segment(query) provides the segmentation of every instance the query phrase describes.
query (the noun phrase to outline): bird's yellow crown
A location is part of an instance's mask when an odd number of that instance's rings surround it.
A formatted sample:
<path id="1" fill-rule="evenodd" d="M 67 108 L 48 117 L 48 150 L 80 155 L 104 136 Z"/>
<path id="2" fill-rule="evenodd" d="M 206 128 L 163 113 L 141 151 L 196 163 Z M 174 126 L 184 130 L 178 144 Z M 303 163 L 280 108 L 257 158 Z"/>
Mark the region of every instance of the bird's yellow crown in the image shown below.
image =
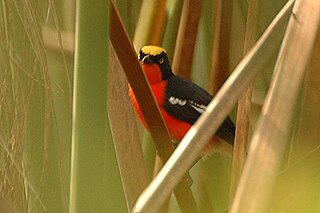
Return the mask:
<path id="1" fill-rule="evenodd" d="M 141 51 L 146 54 L 153 56 L 155 56 L 161 54 L 162 52 L 166 53 L 166 50 L 160 47 L 156 46 L 148 45 L 150 46 L 145 46 L 141 48 Z"/>

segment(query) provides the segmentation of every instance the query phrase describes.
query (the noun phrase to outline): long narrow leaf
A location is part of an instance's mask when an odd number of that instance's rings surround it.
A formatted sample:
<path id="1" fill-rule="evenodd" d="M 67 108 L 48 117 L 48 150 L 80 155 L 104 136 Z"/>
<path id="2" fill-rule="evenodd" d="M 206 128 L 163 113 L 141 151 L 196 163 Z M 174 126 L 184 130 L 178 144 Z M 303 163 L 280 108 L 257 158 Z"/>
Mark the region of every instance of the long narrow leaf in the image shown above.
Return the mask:
<path id="1" fill-rule="evenodd" d="M 181 15 L 183 0 L 168 0 L 167 3 L 167 12 L 168 16 L 167 25 L 164 33 L 162 45 L 167 51 L 167 56 L 168 54 L 169 61 L 172 61 L 174 52 L 174 48 L 176 40 L 178 30 L 179 26 L 179 19 Z"/>
<path id="2" fill-rule="evenodd" d="M 233 1 L 216 0 L 215 3 L 216 12 L 215 17 L 215 25 L 212 56 L 212 61 L 210 73 L 210 79 L 214 82 L 208 86 L 210 86 L 209 90 L 215 94 L 219 89 L 227 78 L 229 70 L 229 54 L 231 34 L 231 25 L 233 9 Z"/>
<path id="3" fill-rule="evenodd" d="M 115 156 L 112 141 L 107 114 L 107 104 L 106 100 L 107 94 L 108 47 L 109 11 L 109 2 L 104 0 L 100 0 L 93 2 L 89 0 L 79 0 L 77 3 L 77 9 L 75 41 L 75 62 L 73 108 L 72 149 L 70 204 L 69 212 L 125 212 L 126 208 L 120 180 L 118 167 Z"/>
<path id="4" fill-rule="evenodd" d="M 237 111 L 236 130 L 234 145 L 234 150 L 232 166 L 232 173 L 229 200 L 229 206 L 231 206 L 232 201 L 239 182 L 243 167 L 246 159 L 247 149 L 247 145 L 249 134 L 249 120 L 251 108 L 251 100 L 253 87 L 252 83 L 239 99 Z M 260 9 L 260 0 L 252 0 L 248 2 L 248 12 L 247 17 L 245 38 L 244 53 L 246 54 L 254 45 L 258 38 L 258 28 Z"/>
<path id="5" fill-rule="evenodd" d="M 159 1 L 155 0 L 145 0 L 147 1 L 142 1 L 141 9 L 134 36 L 133 43 L 136 50 L 137 51 L 143 46 L 151 43 L 155 44 L 159 42 L 162 38 L 162 29 L 164 25 L 166 19 L 165 6 L 166 0 Z M 157 34 L 154 36 L 158 38 L 151 38 L 151 34 L 152 36 L 154 31 Z M 158 25 L 154 25 L 154 24 L 158 22 Z M 159 14 L 158 12 L 159 9 Z"/>
<path id="6" fill-rule="evenodd" d="M 320 144 L 320 111 L 317 109 L 320 105 L 320 77 L 319 73 L 320 67 L 320 35 L 318 35 L 317 42 L 314 47 L 314 51 L 309 64 L 305 78 L 303 87 L 301 95 L 301 101 L 297 115 L 298 117 L 295 123 L 294 132 L 292 138 L 292 143 L 290 148 L 289 159 L 288 161 L 289 165 L 300 159 L 303 155 L 304 156 Z"/>
<path id="7" fill-rule="evenodd" d="M 119 61 L 114 52 L 111 44 L 110 47 L 110 64 L 108 90 L 108 111 L 114 144 L 119 166 L 123 186 L 129 211 L 133 206 L 138 196 L 148 184 L 149 180 L 140 142 L 139 138 L 137 125 L 134 112 L 128 95 L 128 84 Z"/>
<path id="8" fill-rule="evenodd" d="M 182 12 L 179 27 L 176 43 L 173 59 L 172 70 L 177 74 L 187 79 L 190 79 L 193 59 L 193 55 L 194 51 L 200 16 L 201 12 L 202 0 L 185 0 L 183 3 Z"/>

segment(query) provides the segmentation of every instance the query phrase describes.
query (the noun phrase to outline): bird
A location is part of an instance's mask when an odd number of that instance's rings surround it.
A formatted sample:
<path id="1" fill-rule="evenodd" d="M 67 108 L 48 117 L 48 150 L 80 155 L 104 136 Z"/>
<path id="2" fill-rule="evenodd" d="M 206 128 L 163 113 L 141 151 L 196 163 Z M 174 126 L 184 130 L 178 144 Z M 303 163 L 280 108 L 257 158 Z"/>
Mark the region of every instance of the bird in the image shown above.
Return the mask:
<path id="1" fill-rule="evenodd" d="M 178 143 L 184 136 L 201 115 L 205 112 L 206 108 L 213 98 L 207 91 L 189 80 L 185 79 L 174 74 L 171 68 L 169 60 L 165 49 L 161 47 L 152 45 L 148 45 L 141 48 L 138 55 L 138 59 L 149 83 L 154 96 L 170 135 L 173 141 Z M 227 117 L 219 128 L 216 133 L 207 144 L 203 150 L 201 156 L 211 155 L 213 153 L 218 153 L 223 155 L 232 156 L 233 145 L 235 133 L 235 126 L 230 117 Z M 146 129 L 148 128 L 134 93 L 129 84 L 129 96 L 140 121 L 141 121 Z"/>

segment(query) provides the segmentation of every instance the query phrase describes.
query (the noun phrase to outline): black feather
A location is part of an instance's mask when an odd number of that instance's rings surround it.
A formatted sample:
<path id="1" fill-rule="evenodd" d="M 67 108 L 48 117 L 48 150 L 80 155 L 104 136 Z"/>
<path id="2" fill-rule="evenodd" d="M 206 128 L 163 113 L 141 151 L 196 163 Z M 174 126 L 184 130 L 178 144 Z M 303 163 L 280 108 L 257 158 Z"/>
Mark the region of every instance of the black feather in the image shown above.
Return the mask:
<path id="1" fill-rule="evenodd" d="M 166 91 L 165 101 L 163 104 L 164 109 L 173 116 L 178 119 L 186 122 L 193 125 L 200 116 L 205 109 L 200 106 L 206 107 L 211 101 L 213 97 L 206 91 L 200 87 L 193 83 L 187 80 L 181 78 L 177 76 L 172 75 L 167 79 L 168 83 Z M 227 142 L 233 144 L 235 132 L 235 127 L 231 119 L 228 116 L 226 119 L 217 131 L 216 135 Z"/>

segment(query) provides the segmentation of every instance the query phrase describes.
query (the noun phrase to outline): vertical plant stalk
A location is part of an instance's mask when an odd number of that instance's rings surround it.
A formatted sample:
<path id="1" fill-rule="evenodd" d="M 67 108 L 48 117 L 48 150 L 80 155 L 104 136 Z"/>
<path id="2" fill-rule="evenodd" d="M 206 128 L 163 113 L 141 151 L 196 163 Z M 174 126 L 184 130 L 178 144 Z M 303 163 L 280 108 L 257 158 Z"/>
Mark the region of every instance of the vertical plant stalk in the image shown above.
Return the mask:
<path id="1" fill-rule="evenodd" d="M 288 165 L 290 165 L 294 163 L 302 157 L 303 157 L 315 148 L 319 146 L 320 140 L 320 112 L 317 107 L 320 106 L 320 77 L 319 73 L 320 67 L 320 33 L 319 33 L 314 49 L 307 72 L 305 78 L 302 92 L 301 97 L 301 103 L 299 108 L 297 121 L 295 122 L 294 133 L 292 137 L 292 143 L 290 148 Z"/>
<path id="2" fill-rule="evenodd" d="M 171 60 L 172 62 L 174 52 L 175 42 L 176 44 L 176 39 L 179 27 L 179 23 L 183 4 L 183 0 L 168 0 L 167 6 L 167 10 L 168 18 L 163 38 L 162 46 L 167 50 L 167 54 L 170 62 Z"/>
<path id="3" fill-rule="evenodd" d="M 166 5 L 167 1 L 165 0 L 161 0 L 163 1 L 155 1 L 157 2 L 156 9 L 157 12 L 153 13 L 154 17 L 152 25 L 152 31 L 150 39 L 149 44 L 157 45 L 161 44 L 163 37 L 164 33 L 164 29 L 166 25 L 167 19 Z"/>
<path id="4" fill-rule="evenodd" d="M 203 176 L 207 175 L 203 171 L 200 171 L 199 175 L 198 179 L 199 177 L 198 183 L 199 181 L 199 211 L 205 213 L 210 213 L 214 212 L 214 210 L 213 203 L 211 202 L 209 194 L 210 194 L 208 190 L 208 186 L 205 181 L 205 177 Z"/>
<path id="5" fill-rule="evenodd" d="M 166 0 L 161 1 L 153 0 L 146 1 L 142 1 L 139 18 L 137 23 L 134 37 L 133 42 L 136 52 L 143 46 L 151 43 L 156 44 L 162 39 L 162 34 L 166 21 Z M 153 38 L 153 33 L 155 34 Z"/>
<path id="6" fill-rule="evenodd" d="M 271 196 L 277 175 L 281 167 L 282 161 L 289 139 L 292 127 L 293 118 L 305 72 L 306 67 L 314 45 L 320 22 L 320 1 L 308 0 L 296 0 L 294 6 L 276 64 L 274 78 L 263 107 L 261 115 L 255 132 L 253 136 L 249 153 L 232 206 L 231 213 L 252 212 L 268 212 Z"/>
<path id="7" fill-rule="evenodd" d="M 111 44 L 110 45 L 109 57 L 110 65 L 109 63 L 108 98 L 108 112 L 115 149 L 120 171 L 122 183 L 129 212 L 133 207 L 134 203 L 139 195 L 148 184 L 149 180 L 139 137 L 137 123 L 136 125 L 135 116 L 128 94 L 128 84 L 119 61 Z"/>
<path id="8" fill-rule="evenodd" d="M 153 171 L 152 178 L 156 177 L 156 176 L 163 166 L 164 164 L 160 157 L 158 156 L 160 155 L 156 155 L 155 157 Z M 159 212 L 164 213 L 168 212 L 169 209 L 170 199 L 171 196 L 169 196 L 169 197 L 164 203 L 161 207 L 159 211 Z"/>
<path id="9" fill-rule="evenodd" d="M 59 47 L 62 58 L 64 65 L 66 76 L 68 89 L 68 93 L 70 94 L 69 102 L 70 100 L 70 106 L 73 106 L 72 105 L 72 83 L 69 69 L 67 65 L 66 55 L 65 54 L 62 37 L 59 20 L 58 21 L 58 16 L 56 10 L 55 5 L 53 1 L 49 1 L 49 6 L 51 9 L 53 16 L 54 23 L 58 33 L 57 34 L 59 45 Z M 71 107 L 70 108 L 71 111 Z"/>
<path id="10" fill-rule="evenodd" d="M 236 127 L 236 131 L 234 145 L 234 149 L 232 165 L 232 170 L 229 200 L 229 206 L 231 206 L 234 195 L 238 185 L 246 157 L 248 136 L 250 120 L 249 120 L 251 108 L 251 100 L 253 87 L 253 83 L 248 86 L 248 87 L 240 98 L 238 102 L 237 114 Z M 246 28 L 244 50 L 244 55 L 248 53 L 249 51 L 254 45 L 258 38 L 258 29 L 260 10 L 260 0 L 250 0 L 248 3 L 248 11 L 246 24 Z"/>
<path id="11" fill-rule="evenodd" d="M 120 180 L 118 166 L 114 152 L 107 114 L 107 84 L 109 29 L 109 1 L 99 0 L 93 2 L 89 0 L 78 0 L 77 5 L 75 42 L 75 60 L 73 108 L 72 147 L 70 202 L 69 212 L 126 212 L 126 207 Z"/>
<path id="12" fill-rule="evenodd" d="M 74 33 L 66 31 L 58 31 L 50 27 L 42 27 L 42 32 L 44 43 L 47 49 L 53 50 L 56 51 L 61 51 L 61 46 L 63 46 L 63 50 L 67 56 L 73 56 L 74 52 Z M 59 41 L 59 33 L 61 37 L 61 41 Z M 62 45 L 59 43 L 62 42 Z"/>
<path id="13" fill-rule="evenodd" d="M 163 165 L 163 161 L 161 159 L 158 155 L 156 155 L 153 172 L 152 177 L 155 177 L 161 169 Z"/>
<path id="14" fill-rule="evenodd" d="M 201 12 L 202 0 L 185 0 L 183 4 L 179 27 L 178 32 L 174 54 L 173 59 L 172 70 L 178 75 L 189 80 L 191 76 L 191 71 L 193 59 L 194 51 L 200 18 Z"/>
<path id="15" fill-rule="evenodd" d="M 174 150 L 174 147 L 163 120 L 148 83 L 137 59 L 135 51 L 124 28 L 117 10 L 113 1 L 111 1 L 111 20 L 110 39 L 128 80 L 134 92 L 152 136 L 160 158 L 165 163 Z M 191 191 L 188 185 L 187 179 L 184 178 L 174 192 L 177 201 L 180 207 L 182 212 L 197 212 L 197 208 Z"/>
<path id="16" fill-rule="evenodd" d="M 231 28 L 232 14 L 233 2 L 231 1 L 217 0 L 215 7 L 216 8 L 214 37 L 213 44 L 212 57 L 212 61 L 210 73 L 210 77 L 213 83 L 209 85 L 209 91 L 215 94 L 219 89 L 227 78 L 229 70 L 229 54 L 231 34 Z"/>

